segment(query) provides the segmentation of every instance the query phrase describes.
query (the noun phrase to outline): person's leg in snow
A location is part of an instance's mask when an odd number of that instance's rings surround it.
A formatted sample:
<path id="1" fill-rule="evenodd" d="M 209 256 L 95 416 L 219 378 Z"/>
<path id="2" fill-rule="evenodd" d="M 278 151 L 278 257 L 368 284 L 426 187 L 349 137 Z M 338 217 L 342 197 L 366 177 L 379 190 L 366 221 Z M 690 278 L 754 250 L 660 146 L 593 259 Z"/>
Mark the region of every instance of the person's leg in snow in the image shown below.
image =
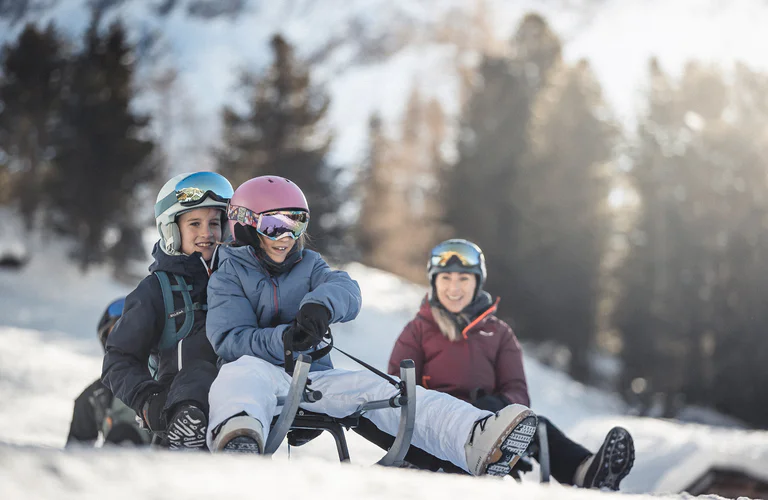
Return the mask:
<path id="1" fill-rule="evenodd" d="M 529 408 L 519 405 L 512 405 L 496 413 L 480 410 L 471 405 L 446 394 L 417 387 L 416 421 L 412 441 L 414 445 L 443 460 L 447 460 L 474 475 L 506 475 L 530 443 L 536 428 L 536 416 Z M 290 385 L 290 378 L 282 368 L 255 357 L 244 356 L 238 360 L 223 366 L 209 393 L 211 411 L 208 441 L 211 449 L 224 451 L 232 438 L 248 434 L 238 434 L 233 431 L 237 426 L 229 425 L 232 418 L 243 413 L 260 423 L 262 430 L 260 452 L 267 438 L 272 417 L 278 414 L 277 396 L 286 394 Z M 339 418 L 351 415 L 366 401 L 389 399 L 397 390 L 370 371 L 325 370 L 311 373 L 313 389 L 321 391 L 324 397 L 316 403 L 302 403 L 301 408 Z M 367 412 L 366 417 L 380 429 L 390 435 L 396 435 L 401 411 L 395 408 Z M 250 428 L 256 424 L 248 420 Z"/>

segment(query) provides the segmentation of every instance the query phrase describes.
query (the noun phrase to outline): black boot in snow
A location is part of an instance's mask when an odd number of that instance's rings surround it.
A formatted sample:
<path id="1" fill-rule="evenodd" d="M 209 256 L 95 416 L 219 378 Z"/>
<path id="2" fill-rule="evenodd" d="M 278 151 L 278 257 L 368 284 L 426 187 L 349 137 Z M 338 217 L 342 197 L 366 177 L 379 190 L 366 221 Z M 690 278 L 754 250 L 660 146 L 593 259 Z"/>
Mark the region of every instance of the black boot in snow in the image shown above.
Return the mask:
<path id="1" fill-rule="evenodd" d="M 182 405 L 174 414 L 168 424 L 166 435 L 170 449 L 206 449 L 206 439 L 207 419 L 203 411 L 197 407 L 192 405 Z"/>
<path id="2" fill-rule="evenodd" d="M 589 458 L 590 462 L 582 484 L 576 484 L 586 488 L 609 489 L 618 492 L 620 482 L 629 474 L 634 462 L 635 455 L 632 437 L 626 429 L 619 427 L 615 427 L 610 430 L 603 443 L 596 454 Z"/>

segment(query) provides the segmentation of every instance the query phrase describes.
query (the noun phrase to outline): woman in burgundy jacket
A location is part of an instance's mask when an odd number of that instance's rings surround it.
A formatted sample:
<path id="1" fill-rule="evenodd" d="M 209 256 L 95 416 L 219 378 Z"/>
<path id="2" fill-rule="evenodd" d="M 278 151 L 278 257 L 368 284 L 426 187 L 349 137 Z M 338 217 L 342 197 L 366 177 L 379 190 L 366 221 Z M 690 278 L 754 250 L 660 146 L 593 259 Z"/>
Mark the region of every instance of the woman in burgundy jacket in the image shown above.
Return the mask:
<path id="1" fill-rule="evenodd" d="M 497 411 L 512 403 L 530 404 L 520 344 L 510 327 L 494 315 L 498 303 L 482 288 L 487 276 L 484 255 L 478 246 L 466 240 L 454 239 L 440 243 L 433 250 L 427 267 L 431 288 L 415 318 L 408 323 L 396 342 L 389 361 L 389 373 L 398 374 L 401 359 L 411 359 L 415 362 L 417 383 L 427 388 L 448 393 L 469 402 L 482 409 Z M 634 448 L 631 436 L 624 428 L 612 428 L 596 455 L 569 439 L 547 419 L 539 415 L 539 420 L 546 425 L 552 476 L 561 483 L 585 487 L 618 489 L 620 481 L 629 473 L 634 461 Z M 531 456 L 538 460 L 538 448 L 532 444 Z"/>

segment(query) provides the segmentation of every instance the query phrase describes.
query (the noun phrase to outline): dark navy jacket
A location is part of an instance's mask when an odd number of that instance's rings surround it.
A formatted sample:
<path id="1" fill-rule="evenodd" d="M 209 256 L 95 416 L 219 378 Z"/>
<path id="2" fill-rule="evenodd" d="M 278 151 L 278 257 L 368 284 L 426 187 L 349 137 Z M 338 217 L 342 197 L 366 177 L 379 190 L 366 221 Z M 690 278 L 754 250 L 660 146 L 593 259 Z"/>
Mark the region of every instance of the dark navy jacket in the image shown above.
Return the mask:
<path id="1" fill-rule="evenodd" d="M 153 273 L 140 282 L 136 289 L 127 296 L 123 314 L 108 337 L 102 372 L 102 380 L 115 396 L 139 414 L 145 401 L 149 396 L 165 387 L 171 387 L 165 409 L 170 409 L 174 404 L 184 401 L 194 402 L 207 411 L 207 396 L 210 385 L 215 377 L 217 357 L 205 334 L 206 311 L 195 310 L 192 330 L 186 338 L 162 352 L 156 352 L 165 323 L 165 309 L 159 280 Z M 149 268 L 150 272 L 161 271 L 182 275 L 191 287 L 191 300 L 203 304 L 207 304 L 208 269 L 199 252 L 191 255 L 168 256 L 156 244 L 152 254 L 155 260 Z M 152 353 L 159 357 L 158 380 L 154 380 L 148 371 L 148 361 Z M 183 309 L 183 297 L 177 291 L 174 295 L 175 310 Z M 175 318 L 179 329 L 187 314 L 181 314 Z M 218 249 L 212 260 L 211 268 L 216 269 Z"/>

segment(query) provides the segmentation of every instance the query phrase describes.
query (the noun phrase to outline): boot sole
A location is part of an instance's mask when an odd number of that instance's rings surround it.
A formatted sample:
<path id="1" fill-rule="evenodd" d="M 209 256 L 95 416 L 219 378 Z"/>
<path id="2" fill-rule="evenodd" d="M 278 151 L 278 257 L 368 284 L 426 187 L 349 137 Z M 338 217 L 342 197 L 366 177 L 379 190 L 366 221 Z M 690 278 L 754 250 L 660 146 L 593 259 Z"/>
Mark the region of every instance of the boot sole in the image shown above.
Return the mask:
<path id="1" fill-rule="evenodd" d="M 261 448 L 257 440 L 250 436 L 236 436 L 224 445 L 222 451 L 226 452 L 235 453 L 257 454 L 261 454 Z"/>
<path id="2" fill-rule="evenodd" d="M 537 428 L 537 418 L 530 410 L 526 413 L 521 414 L 522 419 L 517 424 L 513 426 L 510 432 L 501 438 L 502 442 L 498 447 L 498 451 L 492 455 L 491 460 L 485 469 L 487 475 L 496 476 L 504 476 L 508 475 L 519 459 L 525 452 L 532 441 Z"/>
<path id="3" fill-rule="evenodd" d="M 618 491 L 620 482 L 628 475 L 634 463 L 635 453 L 633 441 L 631 435 L 624 429 L 620 427 L 614 427 L 606 437 L 605 444 L 603 451 L 598 458 L 600 460 L 597 471 L 592 483 L 594 488 L 607 489 Z"/>
<path id="4" fill-rule="evenodd" d="M 206 438 L 207 420 L 204 413 L 199 408 L 188 408 L 190 409 L 181 410 L 170 423 L 167 430 L 166 436 L 169 442 L 169 449 L 203 449 L 206 445 Z"/>

